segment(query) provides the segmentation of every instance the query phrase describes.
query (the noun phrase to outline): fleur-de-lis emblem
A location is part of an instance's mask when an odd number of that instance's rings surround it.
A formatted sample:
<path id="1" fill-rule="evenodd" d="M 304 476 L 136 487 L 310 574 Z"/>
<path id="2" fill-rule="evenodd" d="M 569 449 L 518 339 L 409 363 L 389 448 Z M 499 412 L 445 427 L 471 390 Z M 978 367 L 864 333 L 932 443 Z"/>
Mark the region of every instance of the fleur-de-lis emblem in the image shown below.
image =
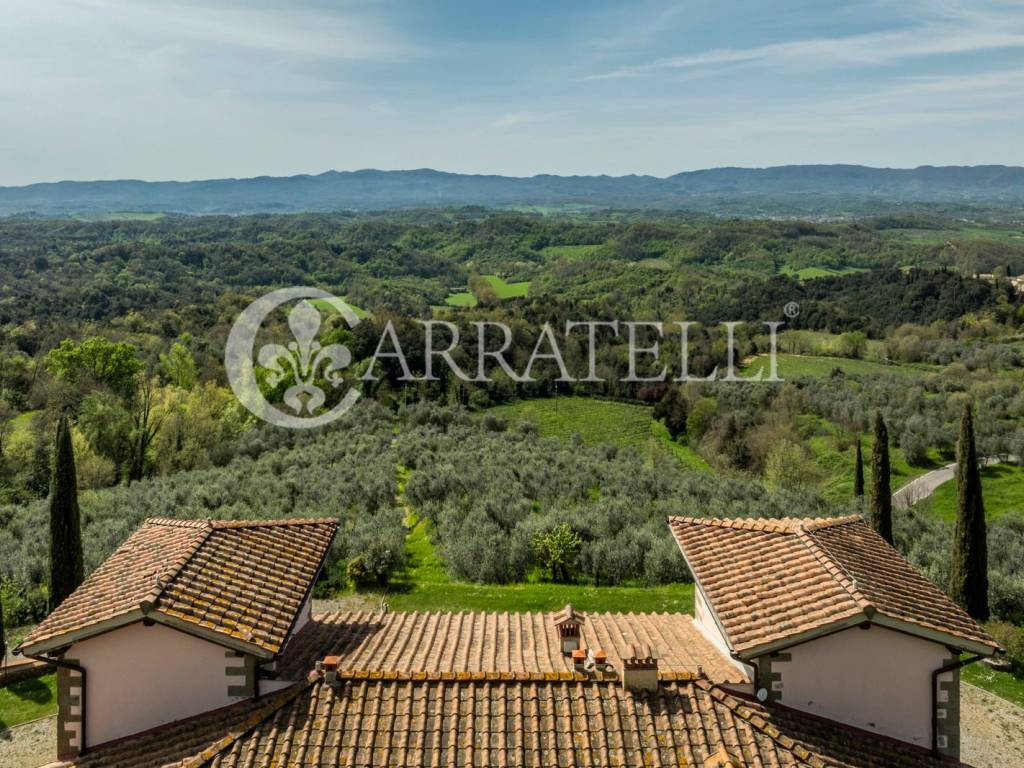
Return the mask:
<path id="1" fill-rule="evenodd" d="M 320 312 L 307 300 L 302 300 L 289 312 L 288 323 L 294 339 L 285 346 L 273 343 L 262 346 L 258 354 L 258 364 L 271 371 L 266 380 L 271 387 L 276 386 L 290 371 L 296 382 L 284 392 L 284 401 L 296 414 L 307 413 L 312 414 L 326 401 L 326 394 L 315 382 L 319 370 L 323 367 L 322 377 L 334 388 L 338 387 L 343 381 L 340 371 L 351 362 L 351 354 L 343 344 L 332 344 L 323 347 L 316 339 L 321 325 Z M 304 401 L 300 395 L 307 395 Z"/>

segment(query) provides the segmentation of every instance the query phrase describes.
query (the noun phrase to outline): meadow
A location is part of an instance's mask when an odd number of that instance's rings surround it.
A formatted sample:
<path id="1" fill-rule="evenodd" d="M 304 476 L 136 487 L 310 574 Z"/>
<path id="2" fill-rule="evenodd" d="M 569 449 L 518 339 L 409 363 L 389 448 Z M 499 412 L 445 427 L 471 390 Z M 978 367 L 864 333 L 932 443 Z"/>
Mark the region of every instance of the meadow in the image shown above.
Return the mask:
<path id="1" fill-rule="evenodd" d="M 528 295 L 530 285 L 529 281 L 509 283 L 495 275 L 485 275 L 484 277 L 493 289 L 498 299 L 522 298 Z M 452 293 L 445 300 L 447 305 L 455 307 L 474 307 L 477 303 L 477 298 L 471 291 Z"/>
<path id="2" fill-rule="evenodd" d="M 1024 516 L 1024 468 L 1007 464 L 998 464 L 982 468 L 981 474 L 984 504 L 987 520 L 993 520 L 1006 515 Z M 923 501 L 919 504 L 920 508 L 945 520 L 952 521 L 956 519 L 957 499 L 957 490 L 955 481 L 949 481 L 939 486 L 929 499 Z"/>
<path id="3" fill-rule="evenodd" d="M 672 439 L 664 425 L 652 418 L 652 407 L 638 404 L 574 396 L 524 400 L 492 408 L 490 412 L 515 422 L 529 422 L 536 425 L 541 436 L 570 440 L 577 434 L 587 444 L 609 443 L 622 448 L 631 447 L 652 451 L 668 451 L 685 466 L 701 471 L 711 471 L 709 465 L 691 448 Z"/>
<path id="4" fill-rule="evenodd" d="M 839 268 L 814 266 L 797 269 L 788 265 L 779 270 L 779 274 L 792 276 L 802 281 L 819 278 L 841 276 L 866 271 L 865 269 L 861 268 L 846 266 Z"/>
<path id="5" fill-rule="evenodd" d="M 890 364 L 869 360 L 846 358 L 779 353 L 777 357 L 778 375 L 783 379 L 793 379 L 803 377 L 817 378 L 830 376 L 834 370 L 838 369 L 850 375 L 885 375 L 915 378 L 941 369 L 937 366 L 898 364 Z M 769 373 L 770 360 L 768 355 L 756 355 L 746 363 L 741 375 L 748 378 L 756 377 L 759 370 L 763 370 L 763 377 L 767 377 Z"/>

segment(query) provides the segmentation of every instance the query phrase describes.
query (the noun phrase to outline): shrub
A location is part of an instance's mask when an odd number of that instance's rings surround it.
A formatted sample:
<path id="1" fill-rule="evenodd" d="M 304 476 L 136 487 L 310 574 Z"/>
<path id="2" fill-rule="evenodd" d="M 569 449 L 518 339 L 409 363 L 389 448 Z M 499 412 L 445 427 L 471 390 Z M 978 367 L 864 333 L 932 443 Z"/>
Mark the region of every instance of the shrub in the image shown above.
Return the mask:
<path id="1" fill-rule="evenodd" d="M 988 622 L 984 625 L 987 632 L 1005 649 L 1007 657 L 1012 665 L 1014 674 L 1018 676 L 1024 676 L 1024 627 L 1018 626 L 1005 622 Z"/>

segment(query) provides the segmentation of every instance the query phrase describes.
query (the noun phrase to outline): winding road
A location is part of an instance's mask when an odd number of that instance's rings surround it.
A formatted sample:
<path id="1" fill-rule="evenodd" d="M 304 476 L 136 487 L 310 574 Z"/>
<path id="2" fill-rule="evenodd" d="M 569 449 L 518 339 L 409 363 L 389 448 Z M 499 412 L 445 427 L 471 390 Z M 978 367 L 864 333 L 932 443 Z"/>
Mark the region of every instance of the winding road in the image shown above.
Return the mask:
<path id="1" fill-rule="evenodd" d="M 954 478 L 957 464 L 955 462 L 929 472 L 907 483 L 892 494 L 892 504 L 895 509 L 905 509 L 930 496 L 941 485 Z M 1016 456 L 1005 455 L 983 458 L 981 464 L 985 466 L 1016 461 Z"/>

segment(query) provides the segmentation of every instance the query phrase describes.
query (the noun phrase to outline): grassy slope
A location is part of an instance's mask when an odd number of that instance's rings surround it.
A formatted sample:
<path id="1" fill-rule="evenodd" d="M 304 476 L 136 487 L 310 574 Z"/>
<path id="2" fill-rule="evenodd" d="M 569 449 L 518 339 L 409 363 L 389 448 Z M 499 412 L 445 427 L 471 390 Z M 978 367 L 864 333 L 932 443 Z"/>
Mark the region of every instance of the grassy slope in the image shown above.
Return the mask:
<path id="1" fill-rule="evenodd" d="M 668 450 L 688 467 L 710 472 L 710 468 L 691 447 L 672 441 L 664 425 L 651 419 L 651 408 L 643 405 L 581 397 L 557 397 L 522 401 L 493 408 L 492 412 L 514 421 L 528 421 L 536 424 L 541 436 L 568 439 L 578 433 L 588 445 L 606 442 L 622 447 L 635 447 L 642 450 Z"/>
<path id="2" fill-rule="evenodd" d="M 780 269 L 780 274 L 788 275 L 797 277 L 801 281 L 818 278 L 852 274 L 865 271 L 863 268 L 849 267 L 835 268 L 814 266 L 796 270 L 787 265 Z"/>
<path id="3" fill-rule="evenodd" d="M 961 669 L 961 677 L 963 681 L 984 689 L 1021 707 L 1024 707 L 1024 678 L 1017 677 L 1010 673 L 996 671 L 981 663 L 975 663 Z"/>
<path id="4" fill-rule="evenodd" d="M 914 377 L 939 370 L 936 366 L 886 364 L 873 361 L 834 357 L 807 356 L 779 353 L 777 357 L 778 367 L 778 375 L 783 379 L 803 377 L 825 377 L 830 375 L 833 369 L 838 368 L 851 375 L 892 375 Z M 759 369 L 763 369 L 763 376 L 767 377 L 769 373 L 769 355 L 759 355 L 754 357 L 744 369 L 742 375 L 746 377 L 755 377 Z"/>
<path id="5" fill-rule="evenodd" d="M 1001 464 L 986 467 L 981 471 L 983 495 L 987 520 L 991 520 L 1007 514 L 1024 515 L 1024 468 L 1010 465 Z M 952 522 L 956 516 L 957 495 L 956 482 L 950 481 L 938 487 L 931 497 L 921 503 L 918 507 Z"/>
<path id="6" fill-rule="evenodd" d="M 508 299 L 528 296 L 530 281 L 509 283 L 494 275 L 483 276 L 490 284 L 499 299 Z M 474 307 L 477 302 L 473 293 L 467 291 L 450 294 L 445 300 L 447 305 L 458 307 Z"/>
<path id="7" fill-rule="evenodd" d="M 823 476 L 820 488 L 823 495 L 831 500 L 841 500 L 849 498 L 853 492 L 853 479 L 855 463 L 855 448 L 849 437 L 837 426 L 817 416 L 803 415 L 798 418 L 799 429 L 806 438 L 813 457 Z M 946 463 L 935 451 L 931 452 L 929 466 L 911 467 L 905 460 L 899 448 L 890 446 L 891 486 L 894 491 L 910 480 Z M 862 435 L 861 441 L 865 470 L 865 483 L 870 485 L 870 464 L 873 445 L 873 434 Z"/>
<path id="8" fill-rule="evenodd" d="M 309 302 L 320 310 L 335 311 L 334 307 L 329 301 L 322 299 L 313 299 Z M 369 312 L 348 302 L 345 297 L 341 297 L 342 301 L 344 301 L 355 314 L 359 318 L 364 318 L 369 316 Z"/>
<path id="9" fill-rule="evenodd" d="M 55 674 L 50 674 L 39 678 L 22 681 L 0 689 L 0 730 L 24 722 L 53 714 L 56 710 L 57 703 Z"/>

